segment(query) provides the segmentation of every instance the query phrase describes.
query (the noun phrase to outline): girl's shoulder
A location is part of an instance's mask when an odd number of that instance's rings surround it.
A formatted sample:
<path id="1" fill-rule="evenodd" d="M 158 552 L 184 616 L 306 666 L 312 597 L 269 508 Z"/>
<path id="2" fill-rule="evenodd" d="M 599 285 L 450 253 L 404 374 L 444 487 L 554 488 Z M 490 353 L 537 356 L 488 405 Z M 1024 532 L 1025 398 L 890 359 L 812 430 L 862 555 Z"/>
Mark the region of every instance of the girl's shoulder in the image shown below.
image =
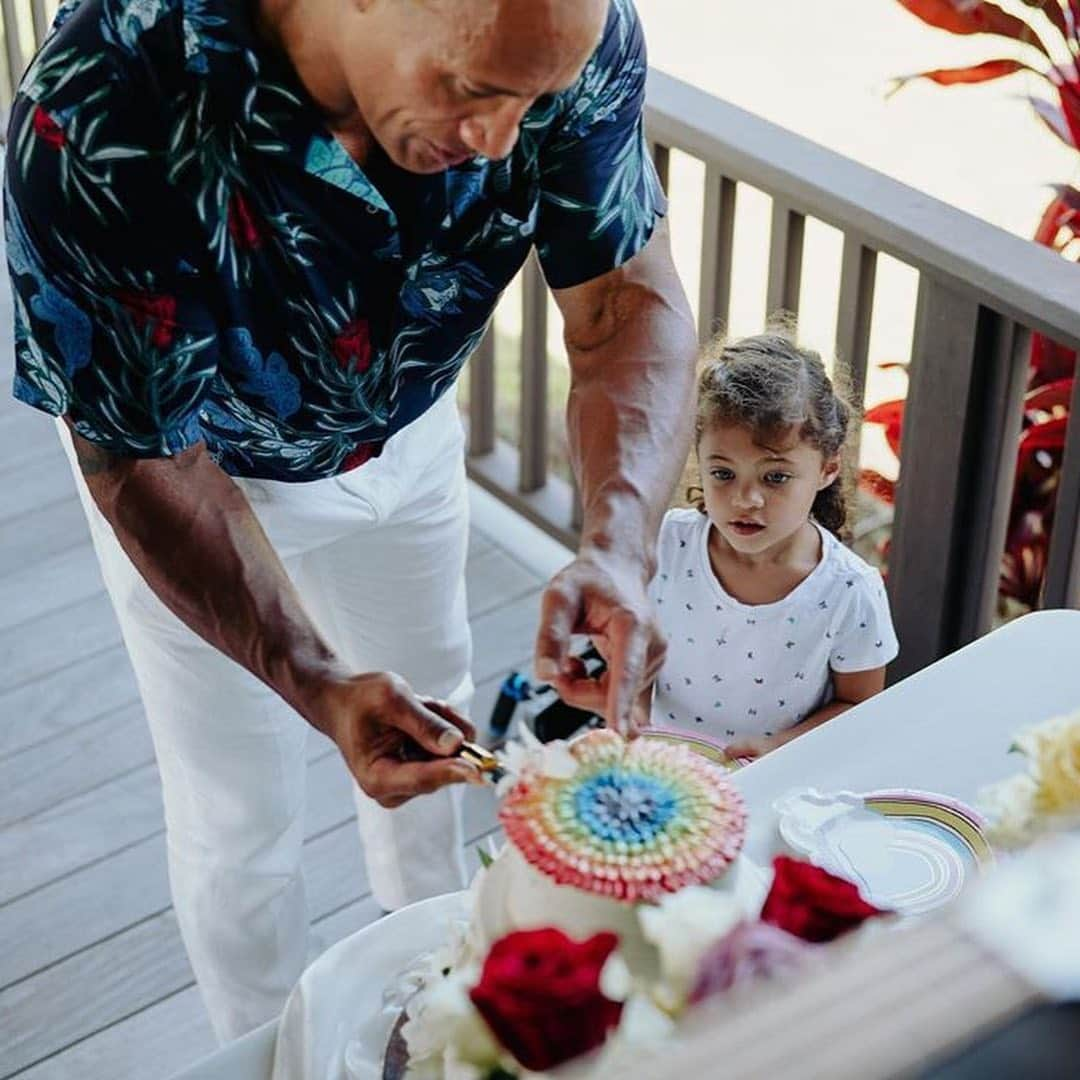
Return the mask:
<path id="1" fill-rule="evenodd" d="M 869 607 L 888 609 L 888 603 L 885 583 L 880 571 L 832 535 L 822 530 L 824 547 L 822 561 L 821 592 L 830 598 L 829 608 L 835 613 L 846 611 L 850 614 Z"/>
<path id="2" fill-rule="evenodd" d="M 662 521 L 657 542 L 657 567 L 662 579 L 664 573 L 670 573 L 687 566 L 695 566 L 703 543 L 702 531 L 708 528 L 708 518 L 693 508 L 680 508 L 667 511 Z"/>
<path id="3" fill-rule="evenodd" d="M 826 529 L 820 528 L 823 544 L 822 561 L 830 577 L 848 579 L 855 577 L 862 585 L 873 585 L 882 583 L 881 572 Z"/>
<path id="4" fill-rule="evenodd" d="M 667 511 L 662 521 L 659 534 L 659 543 L 685 541 L 693 537 L 699 537 L 708 526 L 708 517 L 693 507 L 672 509 Z"/>
<path id="5" fill-rule="evenodd" d="M 676 507 L 664 514 L 663 520 L 660 524 L 660 531 L 684 529 L 702 528 L 708 520 L 708 515 L 703 513 L 695 507 Z"/>

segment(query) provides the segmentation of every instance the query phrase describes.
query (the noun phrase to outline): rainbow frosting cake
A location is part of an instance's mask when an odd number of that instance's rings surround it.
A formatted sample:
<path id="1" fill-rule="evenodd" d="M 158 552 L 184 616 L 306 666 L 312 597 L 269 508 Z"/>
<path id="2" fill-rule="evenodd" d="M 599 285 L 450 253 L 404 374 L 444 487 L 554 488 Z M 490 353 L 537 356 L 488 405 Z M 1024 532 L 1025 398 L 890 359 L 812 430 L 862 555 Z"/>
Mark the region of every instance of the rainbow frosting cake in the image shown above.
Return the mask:
<path id="1" fill-rule="evenodd" d="M 567 778 L 526 770 L 501 806 L 500 817 L 508 838 L 528 863 L 553 881 L 592 894 L 630 903 L 653 901 L 690 885 L 710 883 L 722 875 L 737 857 L 745 837 L 746 815 L 741 797 L 725 777 L 725 772 L 685 747 L 644 739 L 628 742 L 610 731 L 597 729 L 569 746 L 578 768 Z"/>
<path id="2" fill-rule="evenodd" d="M 604 929 L 617 933 L 629 962 L 651 967 L 654 953 L 642 935 L 637 909 L 696 884 L 722 890 L 751 912 L 762 901 L 765 885 L 762 872 L 741 854 L 747 819 L 743 800 L 726 775 L 726 770 L 684 746 L 643 738 L 629 742 L 611 731 L 599 728 L 567 744 L 537 748 L 518 763 L 515 782 L 505 796 L 499 816 L 509 842 L 477 879 L 470 900 L 469 945 L 481 956 L 500 936 L 513 931 L 553 925 L 579 940 Z"/>

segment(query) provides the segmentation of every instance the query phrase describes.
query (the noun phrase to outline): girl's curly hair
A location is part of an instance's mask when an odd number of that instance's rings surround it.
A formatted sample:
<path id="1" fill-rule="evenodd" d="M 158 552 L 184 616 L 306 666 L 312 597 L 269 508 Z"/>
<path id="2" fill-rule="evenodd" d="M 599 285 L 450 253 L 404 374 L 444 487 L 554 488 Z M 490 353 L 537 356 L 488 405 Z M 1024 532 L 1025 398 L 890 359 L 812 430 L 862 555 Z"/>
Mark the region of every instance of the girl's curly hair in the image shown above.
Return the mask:
<path id="1" fill-rule="evenodd" d="M 853 409 L 835 389 L 817 352 L 799 346 L 787 328 L 774 328 L 765 333 L 730 342 L 720 336 L 705 346 L 703 368 L 699 377 L 694 442 L 698 447 L 703 432 L 718 424 L 735 424 L 748 428 L 762 446 L 776 446 L 794 428 L 801 439 L 820 451 L 825 459 L 842 456 Z M 811 514 L 823 526 L 842 539 L 846 523 L 844 469 L 839 477 L 816 495 Z M 702 513 L 706 512 L 700 485 L 689 487 L 687 497 Z"/>

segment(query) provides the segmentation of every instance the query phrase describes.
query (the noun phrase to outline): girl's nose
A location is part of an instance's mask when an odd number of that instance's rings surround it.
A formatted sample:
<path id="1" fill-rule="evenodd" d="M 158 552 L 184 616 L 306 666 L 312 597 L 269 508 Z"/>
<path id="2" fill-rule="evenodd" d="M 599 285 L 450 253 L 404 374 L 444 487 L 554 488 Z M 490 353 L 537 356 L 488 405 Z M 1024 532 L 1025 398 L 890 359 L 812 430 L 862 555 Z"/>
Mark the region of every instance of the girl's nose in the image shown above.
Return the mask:
<path id="1" fill-rule="evenodd" d="M 739 487 L 736 491 L 734 501 L 737 506 L 744 508 L 757 508 L 764 504 L 764 497 L 759 487 L 756 484 Z"/>

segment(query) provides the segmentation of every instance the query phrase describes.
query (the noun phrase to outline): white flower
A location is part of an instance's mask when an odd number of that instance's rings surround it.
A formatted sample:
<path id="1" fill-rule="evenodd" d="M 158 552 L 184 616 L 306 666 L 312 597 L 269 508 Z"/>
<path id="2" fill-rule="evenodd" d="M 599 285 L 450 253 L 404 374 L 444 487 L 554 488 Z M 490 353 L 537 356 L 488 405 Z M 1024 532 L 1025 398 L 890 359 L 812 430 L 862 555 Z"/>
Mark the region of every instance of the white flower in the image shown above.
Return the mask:
<path id="1" fill-rule="evenodd" d="M 480 1067 L 495 1065 L 501 1053 L 488 1028 L 469 997 L 469 989 L 478 981 L 479 973 L 475 967 L 466 967 L 449 973 L 423 990 L 409 1007 L 409 1016 L 402 1028 L 402 1034 L 409 1048 L 410 1060 L 420 1065 L 427 1059 L 442 1057 L 448 1049 L 459 1062 Z"/>
<path id="2" fill-rule="evenodd" d="M 645 938 L 659 949 L 661 969 L 675 1000 L 669 1003 L 681 1002 L 692 987 L 701 958 L 708 948 L 725 935 L 744 915 L 743 908 L 735 896 L 702 886 L 692 886 L 664 898 L 657 906 L 643 906 L 638 909 L 638 916 Z"/>
<path id="3" fill-rule="evenodd" d="M 1066 825 L 1080 814 L 1080 712 L 1056 717 L 1024 729 L 1016 736 L 1012 748 L 1026 756 L 1028 771 L 986 788 L 979 795 L 979 803 L 989 819 L 988 837 L 993 845 L 1004 848 L 1016 848 L 1031 842 L 1038 835 L 1057 825 Z"/>
<path id="4" fill-rule="evenodd" d="M 618 1027 L 612 1038 L 619 1044 L 628 1047 L 639 1048 L 658 1045 L 671 1036 L 675 1030 L 675 1023 L 666 1013 L 655 1005 L 648 995 L 639 993 L 632 996 L 625 1004 Z"/>
<path id="5" fill-rule="evenodd" d="M 601 969 L 599 981 L 599 988 L 602 994 L 611 1001 L 624 1002 L 629 998 L 633 989 L 634 979 L 629 967 L 619 951 L 615 950 L 611 953 Z"/>
<path id="6" fill-rule="evenodd" d="M 987 837 L 993 846 L 1008 849 L 1022 846 L 1031 839 L 1035 830 L 1035 817 L 1034 800 L 1036 792 L 1036 781 L 1029 774 L 1019 774 L 983 789 L 978 796 L 978 804 L 988 818 Z"/>
<path id="7" fill-rule="evenodd" d="M 383 992 L 383 1007 L 399 1010 L 405 1007 L 419 992 L 443 979 L 449 970 L 461 966 L 469 960 L 469 925 L 466 919 L 451 921 L 447 941 L 437 949 L 418 955 Z"/>
<path id="8" fill-rule="evenodd" d="M 1031 774 L 1037 785 L 1034 802 L 1037 813 L 1054 814 L 1080 814 L 1080 711 L 1072 714 L 1053 718 L 1022 731 L 1016 740 L 1016 746 L 1029 760 Z"/>
<path id="9" fill-rule="evenodd" d="M 497 755 L 507 771 L 496 787 L 496 794 L 501 797 L 505 795 L 526 771 L 531 771 L 547 777 L 558 779 L 569 779 L 577 772 L 578 764 L 566 741 L 556 740 L 546 743 L 541 742 L 527 726 L 522 724 L 517 738 L 507 742 Z"/>

